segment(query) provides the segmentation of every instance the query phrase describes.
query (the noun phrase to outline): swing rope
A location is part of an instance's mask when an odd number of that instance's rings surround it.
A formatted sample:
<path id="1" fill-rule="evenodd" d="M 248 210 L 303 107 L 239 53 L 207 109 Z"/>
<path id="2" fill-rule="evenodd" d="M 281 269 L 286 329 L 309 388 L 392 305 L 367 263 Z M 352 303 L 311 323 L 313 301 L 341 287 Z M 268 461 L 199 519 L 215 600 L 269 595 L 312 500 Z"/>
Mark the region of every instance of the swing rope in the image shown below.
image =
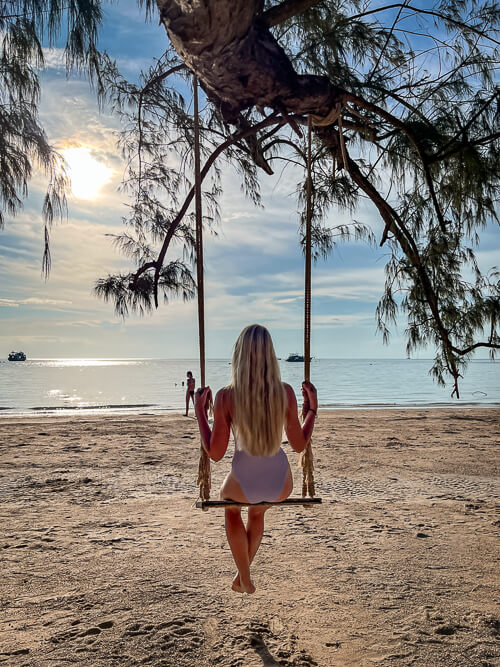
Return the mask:
<path id="1" fill-rule="evenodd" d="M 196 237 L 195 242 L 197 273 L 197 290 L 201 386 L 205 387 L 205 336 L 203 258 L 202 215 L 199 128 L 198 83 L 195 75 L 193 79 L 194 103 L 194 144 Z M 309 114 L 308 123 L 307 174 L 306 189 L 306 236 L 305 259 L 305 295 L 304 318 L 304 370 L 305 380 L 310 381 L 311 298 L 312 210 L 312 179 L 311 154 L 312 118 Z M 321 503 L 321 498 L 314 498 L 315 492 L 313 472 L 314 468 L 310 440 L 301 455 L 300 461 L 303 471 L 303 479 L 302 498 L 288 498 L 287 500 L 273 503 L 259 503 L 276 505 L 317 504 Z M 200 490 L 200 500 L 195 505 L 207 511 L 209 507 L 219 507 L 235 505 L 246 505 L 251 503 L 236 503 L 232 501 L 210 501 L 211 476 L 210 471 L 210 459 L 201 443 L 197 485 Z M 310 405 L 305 400 L 302 407 L 302 416 L 304 420 Z"/>
<path id="2" fill-rule="evenodd" d="M 204 305 L 204 286 L 203 253 L 202 203 L 201 192 L 200 161 L 198 89 L 198 82 L 195 74 L 193 78 L 194 110 L 194 154 L 195 188 L 195 209 L 196 227 L 195 248 L 196 256 L 197 278 L 199 345 L 199 351 L 201 386 L 205 388 L 205 328 Z M 201 501 L 207 501 L 210 497 L 211 479 L 209 458 L 201 442 L 200 447 L 200 456 L 197 483 L 199 487 Z"/>
<path id="3" fill-rule="evenodd" d="M 306 223 L 305 246 L 305 267 L 304 290 L 304 379 L 310 382 L 310 365 L 311 357 L 310 353 L 311 331 L 311 269 L 312 247 L 312 158 L 311 154 L 312 134 L 312 118 L 309 114 L 308 119 L 306 179 Z M 310 439 L 300 456 L 300 464 L 302 468 L 302 497 L 309 495 L 312 499 L 315 494 L 313 458 Z M 302 407 L 302 419 L 305 420 L 309 407 L 309 400 L 304 400 Z"/>

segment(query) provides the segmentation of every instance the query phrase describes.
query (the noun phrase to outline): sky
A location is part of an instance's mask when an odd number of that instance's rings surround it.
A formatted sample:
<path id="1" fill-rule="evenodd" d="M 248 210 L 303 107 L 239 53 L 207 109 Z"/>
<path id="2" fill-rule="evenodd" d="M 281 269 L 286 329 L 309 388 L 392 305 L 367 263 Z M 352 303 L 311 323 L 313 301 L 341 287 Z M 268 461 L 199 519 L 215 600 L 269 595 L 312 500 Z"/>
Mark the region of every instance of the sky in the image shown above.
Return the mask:
<path id="1" fill-rule="evenodd" d="M 6 216 L 5 230 L 0 231 L 0 359 L 11 350 L 23 349 L 30 358 L 79 357 L 135 357 L 194 358 L 198 356 L 197 303 L 173 300 L 146 317 L 131 316 L 124 321 L 114 315 L 112 304 L 101 301 L 91 293 L 96 280 L 110 273 L 129 270 L 130 265 L 114 248 L 106 234 L 120 233 L 128 199 L 119 189 L 125 166 L 115 141 L 120 122 L 108 111 L 100 112 L 87 81 L 78 76 L 67 78 L 59 50 L 47 51 L 47 68 L 43 74 L 40 115 L 51 143 L 69 157 L 77 148 L 81 159 L 94 160 L 87 169 L 87 185 L 96 179 L 97 193 L 89 199 L 74 178 L 74 194 L 70 196 L 67 220 L 55 225 L 51 235 L 52 268 L 48 281 L 42 277 L 43 228 L 40 208 L 46 180 L 42 173 L 35 173 L 23 211 L 14 218 Z M 276 176 L 262 178 L 263 208 L 256 208 L 241 192 L 236 177 L 226 169 L 223 173 L 222 219 L 215 236 L 205 234 L 206 345 L 208 358 L 229 358 L 238 333 L 249 323 L 258 322 L 269 327 L 279 357 L 303 349 L 303 258 L 298 243 L 298 220 L 295 190 L 300 174 L 291 170 L 281 174 L 278 168 Z M 353 242 L 337 247 L 327 261 L 320 260 L 312 269 L 312 355 L 319 358 L 405 358 L 404 321 L 394 328 L 390 346 L 384 346 L 376 330 L 375 309 L 384 285 L 384 267 L 388 250 Z M 162 26 L 145 22 L 132 1 L 105 5 L 105 21 L 99 47 L 108 51 L 126 76 L 133 78 L 165 50 L 168 38 Z M 500 250 L 499 231 L 488 230 L 480 257 L 481 266 L 493 266 Z M 363 199 L 354 219 L 368 224 L 379 239 L 383 227 L 375 208 Z M 331 225 L 350 222 L 349 214 L 336 212 L 328 218 Z M 433 350 L 422 350 L 419 357 L 432 357 Z M 168 255 L 173 260 L 178 254 L 174 248 Z"/>

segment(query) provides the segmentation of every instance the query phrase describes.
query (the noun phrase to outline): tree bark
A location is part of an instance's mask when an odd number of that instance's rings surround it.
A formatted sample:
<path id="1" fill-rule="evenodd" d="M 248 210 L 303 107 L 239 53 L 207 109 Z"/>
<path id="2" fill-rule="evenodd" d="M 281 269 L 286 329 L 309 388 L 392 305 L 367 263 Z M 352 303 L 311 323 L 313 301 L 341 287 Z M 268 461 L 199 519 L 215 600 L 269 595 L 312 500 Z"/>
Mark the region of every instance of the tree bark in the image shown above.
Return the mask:
<path id="1" fill-rule="evenodd" d="M 172 44 L 181 58 L 192 71 L 196 73 L 206 93 L 214 100 L 220 100 L 222 111 L 227 122 L 233 122 L 241 111 L 254 106 L 294 114 L 315 114 L 325 117 L 339 101 L 343 101 L 343 90 L 335 86 L 325 77 L 297 74 L 284 51 L 267 28 L 266 17 L 259 14 L 262 0 L 157 0 L 161 21 L 166 29 Z M 307 3 L 299 2 L 297 11 L 302 10 Z"/>

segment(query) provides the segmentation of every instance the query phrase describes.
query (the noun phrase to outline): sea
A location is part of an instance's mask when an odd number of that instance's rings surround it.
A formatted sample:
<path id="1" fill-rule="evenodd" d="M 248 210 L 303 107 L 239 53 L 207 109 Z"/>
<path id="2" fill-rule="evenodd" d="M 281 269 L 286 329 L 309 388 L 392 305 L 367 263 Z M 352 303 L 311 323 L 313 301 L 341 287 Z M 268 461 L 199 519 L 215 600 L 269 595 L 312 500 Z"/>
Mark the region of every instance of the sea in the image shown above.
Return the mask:
<path id="1" fill-rule="evenodd" d="M 146 413 L 150 414 L 185 410 L 186 372 L 192 370 L 198 387 L 200 374 L 197 360 L 189 359 L 33 359 L 22 362 L 0 361 L 0 416 L 22 415 L 27 416 L 46 415 Z M 471 407 L 500 406 L 500 363 L 485 359 L 472 361 L 460 383 L 460 399 L 451 398 L 452 385 L 440 386 L 429 376 L 430 359 L 313 359 L 311 363 L 311 379 L 317 388 L 320 407 L 334 409 L 416 407 Z M 229 359 L 212 359 L 206 361 L 206 380 L 214 391 L 228 384 L 231 378 L 231 365 Z M 303 378 L 303 363 L 280 360 L 282 379 L 294 387 L 299 401 L 301 382 Z"/>

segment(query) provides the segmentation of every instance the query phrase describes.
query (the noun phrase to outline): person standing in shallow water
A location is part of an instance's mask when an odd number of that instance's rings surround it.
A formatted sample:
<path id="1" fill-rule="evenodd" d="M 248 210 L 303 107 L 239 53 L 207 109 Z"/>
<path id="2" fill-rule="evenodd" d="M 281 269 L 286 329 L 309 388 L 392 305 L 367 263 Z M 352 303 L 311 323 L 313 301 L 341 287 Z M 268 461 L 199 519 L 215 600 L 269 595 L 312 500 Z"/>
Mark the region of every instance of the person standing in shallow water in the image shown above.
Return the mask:
<path id="1" fill-rule="evenodd" d="M 194 407 L 195 397 L 195 379 L 191 371 L 187 371 L 187 379 L 186 402 L 186 409 L 185 416 L 188 417 L 190 399 L 192 401 Z"/>
<path id="2" fill-rule="evenodd" d="M 255 324 L 244 328 L 235 344 L 232 361 L 232 383 L 218 392 L 215 399 L 213 428 L 209 425 L 207 414 L 211 396 L 210 386 L 196 391 L 195 409 L 203 446 L 211 460 L 218 461 L 226 454 L 231 429 L 234 435 L 235 447 L 231 471 L 223 482 L 220 492 L 221 499 L 247 503 L 278 502 L 286 499 L 292 491 L 293 481 L 287 457 L 281 446 L 284 428 L 290 445 L 297 452 L 302 452 L 312 435 L 317 409 L 316 388 L 309 382 L 302 382 L 302 390 L 308 410 L 302 427 L 298 419 L 298 409 L 294 391 L 290 385 L 281 382 L 280 371 L 270 334 L 264 327 Z M 260 545 L 264 529 L 264 515 L 269 506 L 257 505 L 248 508 L 248 519 L 246 528 L 241 517 L 241 507 L 226 507 L 225 512 L 226 534 L 238 571 L 232 582 L 232 590 L 242 593 L 255 593 L 255 586 L 250 573 L 250 566 Z"/>

